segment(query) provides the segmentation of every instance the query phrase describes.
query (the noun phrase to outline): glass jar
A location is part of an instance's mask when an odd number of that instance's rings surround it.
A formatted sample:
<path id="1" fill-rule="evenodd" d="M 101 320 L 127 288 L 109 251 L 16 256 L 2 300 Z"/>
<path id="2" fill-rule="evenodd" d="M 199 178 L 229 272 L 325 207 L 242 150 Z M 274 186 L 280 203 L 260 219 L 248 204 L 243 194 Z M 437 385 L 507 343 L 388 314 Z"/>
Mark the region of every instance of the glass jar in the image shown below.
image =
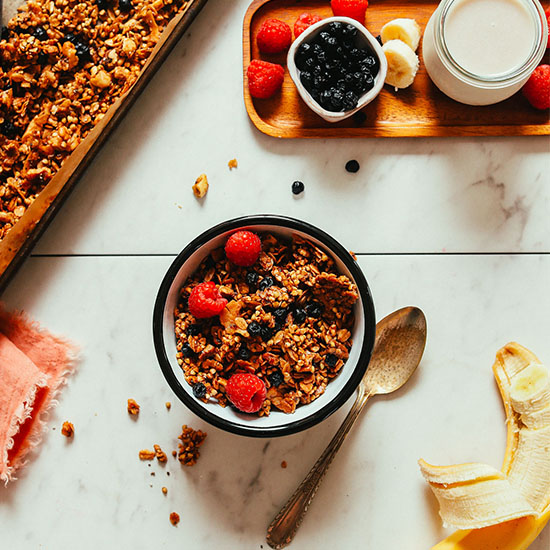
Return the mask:
<path id="1" fill-rule="evenodd" d="M 463 7 L 472 8 L 470 2 L 477 2 L 475 9 L 487 7 L 487 17 L 479 17 L 471 22 L 476 25 L 480 20 L 485 25 L 490 25 L 496 28 L 496 23 L 492 22 L 490 6 L 492 0 L 442 0 L 430 19 L 425 30 L 423 41 L 423 56 L 426 69 L 434 84 L 446 95 L 459 102 L 471 105 L 489 105 L 505 100 L 518 91 L 528 79 L 541 60 L 546 50 L 548 31 L 547 21 L 543 9 L 538 0 L 497 0 L 501 2 L 516 3 L 516 6 L 526 10 L 528 17 L 532 18 L 533 42 L 531 49 L 525 60 L 506 71 L 500 71 L 493 75 L 489 69 L 486 74 L 475 74 L 483 71 L 478 70 L 474 72 L 466 68 L 457 61 L 458 53 L 472 53 L 483 41 L 475 39 L 476 44 L 467 43 L 468 32 L 464 32 L 466 42 L 462 44 L 456 40 L 457 32 L 454 33 L 454 52 L 448 47 L 451 36 L 449 24 L 458 25 L 451 20 L 458 16 L 453 12 Z M 510 19 L 510 29 L 518 21 Z M 499 56 L 501 61 L 506 52 L 502 51 Z M 464 16 L 460 24 L 466 22 Z M 504 27 L 508 26 L 505 21 Z"/>

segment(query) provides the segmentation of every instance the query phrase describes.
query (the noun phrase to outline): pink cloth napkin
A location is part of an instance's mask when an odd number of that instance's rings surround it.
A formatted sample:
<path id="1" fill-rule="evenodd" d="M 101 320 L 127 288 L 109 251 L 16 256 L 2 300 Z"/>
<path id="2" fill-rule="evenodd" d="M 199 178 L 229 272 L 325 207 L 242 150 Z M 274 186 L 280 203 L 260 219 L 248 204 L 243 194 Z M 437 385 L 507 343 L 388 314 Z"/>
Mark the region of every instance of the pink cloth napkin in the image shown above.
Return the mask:
<path id="1" fill-rule="evenodd" d="M 7 483 L 16 479 L 13 474 L 26 463 L 25 457 L 39 444 L 46 429 L 46 421 L 48 413 L 56 404 L 55 398 L 68 375 L 74 371 L 76 359 L 76 348 L 70 343 L 49 333 L 30 320 L 22 313 L 9 313 L 0 307 L 0 480 Z"/>

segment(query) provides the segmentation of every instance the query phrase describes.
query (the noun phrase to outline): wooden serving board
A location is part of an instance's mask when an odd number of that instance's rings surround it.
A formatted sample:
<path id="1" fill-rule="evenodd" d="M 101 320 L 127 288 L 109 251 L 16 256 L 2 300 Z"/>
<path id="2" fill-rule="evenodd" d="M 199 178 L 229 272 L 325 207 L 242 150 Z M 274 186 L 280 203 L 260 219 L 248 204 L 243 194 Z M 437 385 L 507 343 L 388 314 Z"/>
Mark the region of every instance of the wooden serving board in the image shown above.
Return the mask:
<path id="1" fill-rule="evenodd" d="M 115 101 L 101 120 L 65 161 L 60 169 L 6 236 L 0 244 L 0 293 L 4 290 L 8 283 L 61 207 L 85 170 L 112 132 L 118 125 L 154 75 L 170 52 L 197 16 L 208 0 L 189 0 L 184 10 L 174 17 L 165 29 L 136 81 L 126 94 Z M 15 0 L 10 3 L 12 7 L 23 2 Z"/>
<path id="2" fill-rule="evenodd" d="M 246 71 L 251 59 L 262 59 L 286 66 L 286 54 L 270 55 L 260 54 L 255 39 L 258 29 L 266 18 L 277 18 L 286 22 L 293 28 L 295 20 L 302 12 L 312 12 L 324 17 L 333 16 L 329 0 L 254 0 L 245 15 L 243 30 L 244 99 L 249 116 L 257 128 L 270 136 L 286 138 L 373 137 L 478 136 L 535 135 L 550 135 L 550 123 L 548 111 L 538 111 L 530 106 L 520 93 L 501 103 L 492 106 L 476 107 L 460 104 L 441 93 L 431 81 L 423 65 L 421 44 L 418 51 L 421 62 L 420 69 L 412 86 L 398 92 L 386 85 L 377 99 L 363 109 L 367 119 L 361 123 L 352 117 L 335 124 L 326 122 L 310 110 L 300 98 L 296 88 L 287 72 L 281 93 L 267 100 L 255 99 L 250 96 L 246 78 Z M 415 18 L 423 30 L 438 4 L 439 0 L 371 0 L 367 11 L 366 27 L 376 37 L 385 23 L 399 17 Z"/>

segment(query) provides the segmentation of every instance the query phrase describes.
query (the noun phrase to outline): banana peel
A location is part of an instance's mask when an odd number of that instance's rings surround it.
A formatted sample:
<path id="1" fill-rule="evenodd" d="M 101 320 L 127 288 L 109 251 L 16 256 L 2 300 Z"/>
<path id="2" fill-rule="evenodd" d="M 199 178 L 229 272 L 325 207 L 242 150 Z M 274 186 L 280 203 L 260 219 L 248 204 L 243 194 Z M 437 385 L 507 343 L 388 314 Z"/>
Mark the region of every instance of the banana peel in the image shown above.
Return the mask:
<path id="1" fill-rule="evenodd" d="M 550 519 L 550 497 L 548 493 L 537 495 L 536 502 L 530 502 L 539 516 L 529 515 L 482 528 L 457 531 L 431 549 L 434 550 L 526 550 L 537 537 Z M 497 352 L 493 370 L 503 400 L 507 421 L 507 440 L 502 472 L 505 476 L 513 475 L 518 467 L 516 460 L 522 437 L 521 431 L 522 427 L 531 427 L 512 406 L 511 393 L 514 379 L 531 364 L 540 364 L 539 360 L 531 351 L 512 341 Z M 527 488 L 519 486 L 519 490 L 525 492 Z M 545 452 L 548 456 L 549 447 L 545 447 Z M 524 494 L 529 502 L 530 495 Z"/>

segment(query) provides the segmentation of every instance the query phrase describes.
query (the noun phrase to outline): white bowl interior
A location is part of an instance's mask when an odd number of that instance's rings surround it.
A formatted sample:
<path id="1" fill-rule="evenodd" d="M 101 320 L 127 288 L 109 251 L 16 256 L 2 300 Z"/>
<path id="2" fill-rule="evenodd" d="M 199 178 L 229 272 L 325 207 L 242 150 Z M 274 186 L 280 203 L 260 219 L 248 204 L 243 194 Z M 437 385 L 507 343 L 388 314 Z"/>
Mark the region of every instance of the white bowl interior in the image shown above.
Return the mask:
<path id="1" fill-rule="evenodd" d="M 337 122 L 347 118 L 363 108 L 377 97 L 383 87 L 387 73 L 387 61 L 384 53 L 380 45 L 374 36 L 361 24 L 355 20 L 347 17 L 337 16 L 325 19 L 311 26 L 302 33 L 293 43 L 290 48 L 287 57 L 287 66 L 291 77 L 297 88 L 300 95 L 304 101 L 311 109 L 328 122 Z M 333 112 L 326 110 L 317 103 L 309 93 L 301 82 L 300 77 L 300 72 L 297 67 L 295 61 L 295 55 L 298 48 L 303 42 L 308 42 L 321 32 L 326 25 L 333 21 L 354 25 L 367 43 L 370 45 L 380 62 L 380 68 L 375 80 L 375 84 L 372 89 L 360 97 L 357 107 L 351 111 L 341 112 Z"/>
<path id="2" fill-rule="evenodd" d="M 179 270 L 169 289 L 163 314 L 163 338 L 167 356 L 174 374 L 190 397 L 214 415 L 244 427 L 266 428 L 280 426 L 304 419 L 314 414 L 337 396 L 351 377 L 360 355 L 365 335 L 365 320 L 361 296 L 355 306 L 355 322 L 352 334 L 353 343 L 348 360 L 341 370 L 340 374 L 328 384 L 325 393 L 312 403 L 298 406 L 294 414 L 287 414 L 272 408 L 269 417 L 260 417 L 240 413 L 231 407 L 222 407 L 212 400 L 205 404 L 193 396 L 191 387 L 185 380 L 184 374 L 176 359 L 176 347 L 174 311 L 179 298 L 179 292 L 186 280 L 199 266 L 202 261 L 211 251 L 224 245 L 227 238 L 235 230 L 231 230 L 216 237 L 194 252 Z M 268 225 L 251 225 L 246 228 L 256 232 L 267 232 L 289 238 L 293 235 L 298 235 L 314 243 L 324 250 L 334 259 L 340 273 L 347 275 L 351 280 L 355 280 L 344 263 L 320 242 L 308 234 L 290 228 Z"/>

